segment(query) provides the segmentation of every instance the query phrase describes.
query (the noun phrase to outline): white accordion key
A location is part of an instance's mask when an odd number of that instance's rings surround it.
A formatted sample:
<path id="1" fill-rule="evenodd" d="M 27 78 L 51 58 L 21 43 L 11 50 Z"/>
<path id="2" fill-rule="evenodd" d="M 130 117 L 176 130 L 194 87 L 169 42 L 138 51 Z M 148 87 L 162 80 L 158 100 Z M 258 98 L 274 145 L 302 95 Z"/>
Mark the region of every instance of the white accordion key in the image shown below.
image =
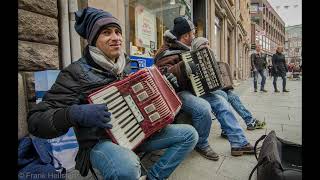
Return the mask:
<path id="1" fill-rule="evenodd" d="M 102 91 L 98 93 L 91 97 L 92 102 L 96 104 L 105 103 L 105 99 L 109 97 L 111 95 L 117 92 L 118 92 L 118 88 L 114 86 L 113 86 L 109 88 L 105 91 Z"/>
<path id="2" fill-rule="evenodd" d="M 141 113 L 140 111 L 134 102 L 131 96 L 129 95 L 127 96 L 124 97 L 124 98 L 127 103 L 129 107 L 133 113 L 138 122 L 140 122 L 144 120 L 144 118 Z"/>

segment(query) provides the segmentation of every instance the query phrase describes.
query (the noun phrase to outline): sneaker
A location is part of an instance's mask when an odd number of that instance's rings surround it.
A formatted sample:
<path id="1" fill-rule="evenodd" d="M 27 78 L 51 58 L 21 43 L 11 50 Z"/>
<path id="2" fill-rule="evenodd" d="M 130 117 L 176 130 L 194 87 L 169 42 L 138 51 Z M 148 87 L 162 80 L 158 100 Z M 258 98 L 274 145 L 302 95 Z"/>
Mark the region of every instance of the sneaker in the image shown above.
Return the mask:
<path id="1" fill-rule="evenodd" d="M 231 148 L 231 155 L 234 156 L 242 156 L 244 154 L 254 154 L 254 147 L 249 143 L 244 146 L 239 148 Z"/>
<path id="2" fill-rule="evenodd" d="M 277 93 L 281 92 L 280 91 L 276 89 L 274 92 Z"/>
<path id="3" fill-rule="evenodd" d="M 284 89 L 283 92 L 291 92 L 288 90 Z"/>
<path id="4" fill-rule="evenodd" d="M 262 92 L 267 92 L 267 90 L 263 89 L 259 90 Z"/>
<path id="5" fill-rule="evenodd" d="M 247 130 L 251 130 L 260 129 L 264 128 L 266 124 L 265 121 L 262 122 L 256 119 L 253 119 L 255 120 L 251 123 L 247 125 Z"/>
<path id="6" fill-rule="evenodd" d="M 228 139 L 228 138 L 225 132 L 223 130 L 221 133 L 221 137 L 227 139 Z"/>
<path id="7" fill-rule="evenodd" d="M 203 149 L 201 149 L 197 147 L 195 149 L 200 155 L 210 160 L 218 161 L 219 160 L 219 156 L 216 152 L 215 153 L 209 145 L 208 147 L 207 147 Z"/>

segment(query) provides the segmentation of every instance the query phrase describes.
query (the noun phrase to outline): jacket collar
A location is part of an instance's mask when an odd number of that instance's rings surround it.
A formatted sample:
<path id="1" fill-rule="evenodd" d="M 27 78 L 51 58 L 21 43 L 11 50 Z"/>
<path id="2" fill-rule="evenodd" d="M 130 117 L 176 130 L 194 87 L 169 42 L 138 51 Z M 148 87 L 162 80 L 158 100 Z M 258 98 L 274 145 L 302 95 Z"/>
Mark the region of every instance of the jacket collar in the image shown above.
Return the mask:
<path id="1" fill-rule="evenodd" d="M 89 50 L 89 45 L 87 45 L 84 50 L 84 55 L 86 63 L 94 69 L 99 72 L 102 73 L 115 74 L 110 71 L 106 70 L 96 63 L 91 56 Z M 129 57 L 125 54 L 125 63 L 126 65 L 123 71 L 125 75 L 126 74 L 129 74 L 131 72 L 131 68 L 130 61 Z"/>

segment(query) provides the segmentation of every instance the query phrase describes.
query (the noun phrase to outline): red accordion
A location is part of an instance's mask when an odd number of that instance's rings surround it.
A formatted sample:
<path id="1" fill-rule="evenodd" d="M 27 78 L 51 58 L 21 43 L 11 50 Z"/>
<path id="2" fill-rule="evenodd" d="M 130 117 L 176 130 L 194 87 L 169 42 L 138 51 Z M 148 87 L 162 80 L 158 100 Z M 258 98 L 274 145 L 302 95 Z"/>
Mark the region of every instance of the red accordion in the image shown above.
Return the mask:
<path id="1" fill-rule="evenodd" d="M 89 95 L 89 102 L 96 104 L 107 103 L 108 111 L 112 114 L 110 122 L 114 128 L 106 130 L 110 137 L 112 138 L 113 142 L 129 149 L 133 150 L 147 138 L 157 131 L 174 121 L 174 117 L 180 110 L 182 103 L 169 83 L 163 76 L 156 67 L 142 69 L 135 73 L 119 81 L 112 83 L 101 89 Z"/>

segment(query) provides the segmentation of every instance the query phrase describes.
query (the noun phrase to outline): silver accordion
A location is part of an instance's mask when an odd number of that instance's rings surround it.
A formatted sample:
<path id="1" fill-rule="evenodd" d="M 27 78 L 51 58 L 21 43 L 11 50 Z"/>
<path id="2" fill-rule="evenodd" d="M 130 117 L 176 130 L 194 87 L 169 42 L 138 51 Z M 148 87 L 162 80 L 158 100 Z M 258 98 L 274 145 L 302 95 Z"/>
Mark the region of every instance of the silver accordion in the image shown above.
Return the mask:
<path id="1" fill-rule="evenodd" d="M 180 54 L 181 58 L 185 64 L 192 61 L 195 65 L 196 69 L 196 73 L 190 74 L 188 78 L 190 79 L 194 93 L 198 97 L 210 92 L 221 89 L 223 89 L 230 86 L 231 81 L 227 74 L 231 71 L 225 67 L 223 63 L 219 66 L 216 60 L 211 52 L 209 48 L 205 47 L 197 50 L 186 52 Z M 223 73 L 220 71 L 223 70 Z"/>

